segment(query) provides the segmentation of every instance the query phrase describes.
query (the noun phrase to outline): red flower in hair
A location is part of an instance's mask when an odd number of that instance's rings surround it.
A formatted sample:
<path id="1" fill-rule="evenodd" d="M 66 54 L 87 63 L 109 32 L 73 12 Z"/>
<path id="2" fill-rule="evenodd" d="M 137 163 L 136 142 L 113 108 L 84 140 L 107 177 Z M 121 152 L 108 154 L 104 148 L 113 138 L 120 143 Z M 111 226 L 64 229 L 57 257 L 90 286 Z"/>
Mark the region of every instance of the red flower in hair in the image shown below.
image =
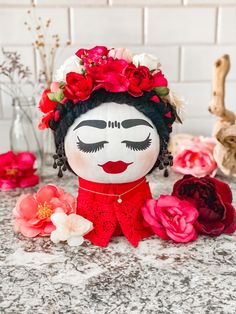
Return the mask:
<path id="1" fill-rule="evenodd" d="M 76 53 L 76 54 L 84 63 L 85 67 L 88 66 L 95 65 L 99 65 L 107 63 L 107 57 L 109 50 L 104 46 L 95 46 L 94 48 L 90 49 L 79 49 Z"/>
<path id="2" fill-rule="evenodd" d="M 72 72 L 71 72 L 67 74 L 66 79 L 66 84 L 64 92 L 64 96 L 68 99 L 73 100 L 75 103 L 79 100 L 85 100 L 89 98 L 91 93 L 93 89 L 93 81 L 90 75 L 83 75 L 78 73 Z"/>
<path id="3" fill-rule="evenodd" d="M 41 99 L 39 103 L 39 107 L 40 109 L 43 113 L 47 113 L 55 109 L 55 108 L 57 104 L 57 102 L 53 101 L 51 101 L 48 97 L 48 93 L 52 92 L 49 90 L 51 89 L 46 89 L 45 91 L 44 89 L 43 95 L 42 93 Z"/>
<path id="4" fill-rule="evenodd" d="M 135 67 L 135 65 L 131 64 L 130 66 L 129 64 L 125 71 L 125 74 L 128 80 L 128 91 L 132 96 L 137 97 L 141 96 L 143 93 L 143 91 L 150 91 L 153 87 L 153 78 L 148 68 L 144 66 Z"/>
<path id="5" fill-rule="evenodd" d="M 38 128 L 41 130 L 45 130 L 43 129 L 49 128 L 49 124 L 50 120 L 54 117 L 54 113 L 55 112 L 51 111 L 49 112 L 44 115 L 43 116 L 41 120 L 38 125 Z"/>
<path id="6" fill-rule="evenodd" d="M 154 81 L 153 87 L 166 87 L 168 86 L 168 82 L 167 80 L 162 73 L 162 71 L 160 71 L 158 72 L 153 75 Z"/>
<path id="7" fill-rule="evenodd" d="M 110 60 L 106 64 L 98 66 L 93 66 L 88 69 L 88 72 L 95 82 L 97 86 L 96 85 L 95 89 L 101 88 L 105 88 L 107 92 L 108 91 L 113 92 L 118 92 L 127 91 L 128 81 L 124 73 L 128 65 L 127 61 L 123 60 L 112 60 L 114 59 Z"/>

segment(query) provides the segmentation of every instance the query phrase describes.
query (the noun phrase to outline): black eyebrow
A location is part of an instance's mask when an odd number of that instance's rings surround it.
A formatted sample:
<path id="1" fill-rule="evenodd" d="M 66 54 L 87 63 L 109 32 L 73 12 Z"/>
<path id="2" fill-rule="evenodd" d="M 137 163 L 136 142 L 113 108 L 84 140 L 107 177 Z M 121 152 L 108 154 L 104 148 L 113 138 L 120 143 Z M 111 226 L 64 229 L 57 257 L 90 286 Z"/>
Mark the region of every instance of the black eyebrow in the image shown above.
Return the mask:
<path id="1" fill-rule="evenodd" d="M 153 128 L 153 127 L 150 123 L 145 120 L 141 119 L 128 119 L 121 122 L 122 127 L 125 128 L 129 128 L 140 125 L 145 125 L 150 127 Z"/>
<path id="2" fill-rule="evenodd" d="M 107 125 L 107 123 L 103 120 L 83 120 L 85 121 L 81 121 L 73 130 L 73 131 L 79 128 L 80 127 L 85 126 L 89 126 L 101 129 L 105 129 Z"/>

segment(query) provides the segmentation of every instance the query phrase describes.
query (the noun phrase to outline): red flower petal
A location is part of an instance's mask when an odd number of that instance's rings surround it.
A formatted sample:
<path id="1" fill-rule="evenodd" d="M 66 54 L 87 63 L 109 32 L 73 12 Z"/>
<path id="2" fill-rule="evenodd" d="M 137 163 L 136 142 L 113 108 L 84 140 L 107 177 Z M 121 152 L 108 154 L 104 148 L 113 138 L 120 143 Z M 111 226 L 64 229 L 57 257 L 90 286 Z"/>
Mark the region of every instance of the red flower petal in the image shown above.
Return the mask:
<path id="1" fill-rule="evenodd" d="M 171 118 L 171 116 L 172 116 L 170 111 L 164 115 L 166 116 L 164 117 Z"/>
<path id="2" fill-rule="evenodd" d="M 51 90 L 47 89 L 45 91 L 44 89 L 43 95 L 42 93 L 41 99 L 39 103 L 39 109 L 44 113 L 48 113 L 50 111 L 54 110 L 57 104 L 56 102 L 52 101 L 49 99 L 47 94 L 51 92 L 49 91 Z"/>
<path id="3" fill-rule="evenodd" d="M 153 96 L 149 99 L 156 103 L 159 103 L 160 101 L 159 97 L 156 95 Z"/>
<path id="4" fill-rule="evenodd" d="M 154 81 L 154 87 L 166 87 L 168 86 L 168 82 L 166 78 L 164 76 L 160 70 L 159 72 L 158 72 L 153 75 Z"/>
<path id="5" fill-rule="evenodd" d="M 33 175 L 28 177 L 23 177 L 19 182 L 19 186 L 23 188 L 25 187 L 34 186 L 38 184 L 39 182 L 39 177 L 37 175 Z"/>
<path id="6" fill-rule="evenodd" d="M 8 190 L 16 188 L 18 185 L 17 181 L 14 180 L 0 179 L 0 188 L 6 190 Z"/>
<path id="7" fill-rule="evenodd" d="M 232 203 L 232 192 L 228 184 L 215 178 L 210 178 L 210 179 L 214 184 L 217 192 L 221 197 L 222 201 L 225 202 Z"/>
<path id="8" fill-rule="evenodd" d="M 35 155 L 31 153 L 27 152 L 21 152 L 17 154 L 16 157 L 19 169 L 27 169 L 32 168 L 36 159 Z"/>
<path id="9" fill-rule="evenodd" d="M 38 125 L 38 128 L 41 130 L 45 130 L 43 129 L 49 128 L 49 124 L 50 120 L 54 117 L 54 112 L 52 111 L 44 115 Z"/>

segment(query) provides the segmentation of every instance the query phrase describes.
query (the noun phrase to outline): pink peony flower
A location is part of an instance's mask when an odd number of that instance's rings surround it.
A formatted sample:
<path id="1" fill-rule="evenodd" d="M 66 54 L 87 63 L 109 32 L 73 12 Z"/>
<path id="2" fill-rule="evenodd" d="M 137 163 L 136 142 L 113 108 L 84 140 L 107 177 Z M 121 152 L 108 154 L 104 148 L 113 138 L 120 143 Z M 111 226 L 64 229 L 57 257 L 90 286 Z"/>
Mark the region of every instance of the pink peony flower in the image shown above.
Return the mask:
<path id="1" fill-rule="evenodd" d="M 194 139 L 187 138 L 183 140 L 179 143 L 179 147 L 176 155 L 173 161 L 173 169 L 177 172 L 184 174 L 190 174 L 197 177 L 200 177 L 208 175 L 214 176 L 217 170 L 217 165 L 215 161 L 213 156 L 213 152 L 215 144 L 215 140 L 210 138 L 198 137 L 192 138 Z"/>
<path id="2" fill-rule="evenodd" d="M 75 212 L 76 208 L 76 202 L 74 197 L 70 194 L 65 192 L 61 189 L 54 185 L 49 184 L 42 187 L 33 195 L 29 194 L 21 195 L 17 202 L 15 207 L 13 210 L 13 215 L 15 219 L 14 226 L 15 232 L 20 233 L 27 237 L 46 236 L 51 235 L 49 234 L 56 229 L 51 220 L 51 215 L 54 213 L 61 213 L 70 214 Z"/>
<path id="3" fill-rule="evenodd" d="M 22 187 L 22 188 L 36 185 L 39 181 L 39 177 L 35 173 L 36 169 L 33 168 L 36 157 L 31 153 L 27 152 L 23 152 L 16 154 L 11 151 L 0 155 L 0 189 L 13 189 L 17 187 Z"/>
<path id="4" fill-rule="evenodd" d="M 158 236 L 164 239 L 171 239 L 176 242 L 189 242 L 197 239 L 197 234 L 195 230 L 193 225 L 196 220 L 198 216 L 198 212 L 196 208 L 190 203 L 186 201 L 181 200 L 176 197 L 171 196 L 167 195 L 161 195 L 158 200 L 151 199 L 147 201 L 145 205 L 142 209 L 143 217 L 147 223 Z"/>
<path id="5" fill-rule="evenodd" d="M 125 60 L 129 63 L 133 62 L 132 61 L 133 54 L 132 53 L 132 52 L 125 48 L 121 48 L 117 49 L 113 48 L 109 51 L 108 56 L 113 58 L 116 59 L 121 59 Z"/>

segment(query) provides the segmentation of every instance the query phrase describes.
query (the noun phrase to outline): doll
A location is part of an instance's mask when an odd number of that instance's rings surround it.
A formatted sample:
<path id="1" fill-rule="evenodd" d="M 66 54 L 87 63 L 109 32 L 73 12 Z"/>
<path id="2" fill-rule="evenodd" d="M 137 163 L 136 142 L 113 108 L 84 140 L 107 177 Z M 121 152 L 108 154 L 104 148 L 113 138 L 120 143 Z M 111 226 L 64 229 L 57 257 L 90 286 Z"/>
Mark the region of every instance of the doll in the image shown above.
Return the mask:
<path id="1" fill-rule="evenodd" d="M 68 169 L 78 176 L 79 182 L 77 204 L 77 213 L 92 222 L 94 227 L 85 237 L 95 245 L 106 246 L 109 242 L 112 236 L 124 235 L 135 248 L 141 240 L 152 235 L 153 231 L 146 225 L 142 216 L 141 209 L 145 202 L 152 197 L 149 186 L 145 176 L 158 166 L 167 176 L 167 167 L 172 164 L 172 157 L 167 149 L 169 138 L 173 123 L 177 117 L 175 105 L 171 103 L 167 86 L 167 81 L 160 70 L 156 68 L 150 70 L 147 66 L 140 64 L 135 65 L 127 50 L 117 57 L 114 53 L 116 50 L 98 46 L 88 50 L 80 49 L 67 65 L 59 70 L 59 78 L 51 86 L 51 90 L 46 90 L 41 100 L 39 107 L 45 114 L 40 124 L 41 129 L 49 127 L 54 131 L 56 150 L 54 157 L 54 168 L 59 168 L 59 176 L 63 176 L 63 171 Z M 145 62 L 156 60 L 147 55 Z"/>

